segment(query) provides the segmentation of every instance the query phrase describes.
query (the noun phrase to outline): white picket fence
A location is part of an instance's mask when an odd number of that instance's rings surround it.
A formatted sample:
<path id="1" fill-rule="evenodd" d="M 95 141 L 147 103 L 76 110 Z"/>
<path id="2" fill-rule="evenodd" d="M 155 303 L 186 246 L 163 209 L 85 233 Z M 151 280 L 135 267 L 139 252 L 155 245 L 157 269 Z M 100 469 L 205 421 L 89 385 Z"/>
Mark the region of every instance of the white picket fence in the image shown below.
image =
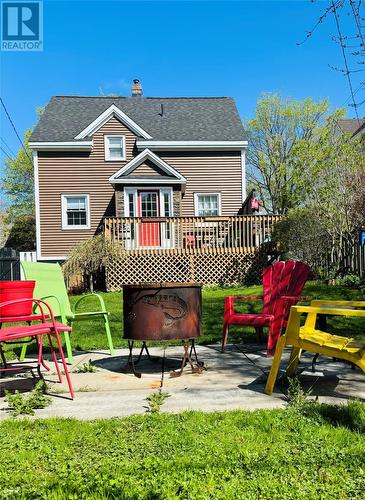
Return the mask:
<path id="1" fill-rule="evenodd" d="M 35 251 L 28 251 L 26 252 L 19 252 L 19 261 L 22 262 L 37 262 L 37 256 Z M 20 275 L 22 280 L 25 279 L 23 273 L 21 265 L 20 267 Z"/>
<path id="2" fill-rule="evenodd" d="M 19 252 L 19 258 L 20 262 L 36 262 L 37 260 L 36 252 L 34 251 L 30 251 L 26 252 Z"/>

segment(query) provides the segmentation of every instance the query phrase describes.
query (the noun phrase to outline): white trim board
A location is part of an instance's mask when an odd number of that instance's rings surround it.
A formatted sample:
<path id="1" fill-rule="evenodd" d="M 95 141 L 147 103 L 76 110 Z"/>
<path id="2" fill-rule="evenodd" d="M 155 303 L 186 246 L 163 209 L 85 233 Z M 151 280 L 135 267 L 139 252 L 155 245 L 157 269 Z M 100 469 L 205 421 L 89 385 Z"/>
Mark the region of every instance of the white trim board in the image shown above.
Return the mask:
<path id="1" fill-rule="evenodd" d="M 139 154 L 109 178 L 109 182 L 114 183 L 130 183 L 135 184 L 139 183 L 148 184 L 161 184 L 159 183 L 168 184 L 179 184 L 186 183 L 186 179 L 177 171 L 154 153 L 148 149 L 146 149 Z M 160 176 L 153 179 L 131 179 L 127 177 L 121 178 L 119 176 L 127 176 L 136 168 L 146 160 L 149 160 L 170 176 L 174 176 L 166 179 Z"/>
<path id="2" fill-rule="evenodd" d="M 35 207 L 36 229 L 36 250 L 37 260 L 39 260 L 41 256 L 41 239 L 40 216 L 40 204 L 39 189 L 38 166 L 38 154 L 36 150 L 33 150 L 32 153 L 33 162 L 34 180 Z"/>
<path id="3" fill-rule="evenodd" d="M 246 191 L 247 190 L 246 183 L 246 151 L 245 149 L 241 149 L 241 179 L 242 199 L 242 203 L 245 201 L 247 196 Z"/>
<path id="4" fill-rule="evenodd" d="M 75 139 L 84 139 L 84 138 L 92 135 L 109 120 L 113 116 L 117 118 L 125 125 L 135 133 L 140 136 L 146 139 L 151 139 L 152 137 L 143 129 L 122 111 L 114 104 L 108 108 L 92 122 L 75 137 Z"/>
<path id="5" fill-rule="evenodd" d="M 240 150 L 247 147 L 247 141 L 147 141 L 139 140 L 136 144 L 138 149 L 144 149 L 144 148 L 160 150 L 230 150 Z"/>
<path id="6" fill-rule="evenodd" d="M 89 151 L 92 149 L 93 143 L 92 141 L 68 141 L 66 142 L 29 142 L 28 145 L 30 149 L 37 150 L 54 150 L 58 151 L 77 150 L 84 150 Z"/>
<path id="7" fill-rule="evenodd" d="M 68 256 L 43 256 L 41 255 L 37 257 L 37 261 L 64 261 L 68 259 Z"/>

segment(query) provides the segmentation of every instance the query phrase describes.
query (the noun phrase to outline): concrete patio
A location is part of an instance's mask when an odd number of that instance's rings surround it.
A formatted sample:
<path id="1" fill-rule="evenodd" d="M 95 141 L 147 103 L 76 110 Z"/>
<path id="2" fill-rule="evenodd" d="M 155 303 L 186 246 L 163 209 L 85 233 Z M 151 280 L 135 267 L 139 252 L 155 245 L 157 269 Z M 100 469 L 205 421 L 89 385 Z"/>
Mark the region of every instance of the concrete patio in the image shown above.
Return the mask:
<path id="1" fill-rule="evenodd" d="M 73 385 L 77 395 L 74 401 L 70 400 L 66 384 L 58 384 L 54 371 L 54 366 L 50 362 L 51 372 L 43 372 L 53 401 L 49 407 L 36 411 L 36 417 L 73 417 L 81 419 L 107 418 L 145 413 L 147 408 L 146 397 L 161 388 L 170 395 L 161 408 L 161 412 L 178 412 L 186 410 L 221 411 L 231 409 L 253 410 L 259 408 L 280 408 L 286 405 L 286 386 L 279 381 L 272 396 L 264 395 L 265 380 L 271 364 L 271 359 L 266 357 L 264 347 L 260 345 L 230 345 L 225 353 L 221 354 L 219 345 L 197 346 L 199 359 L 204 362 L 205 369 L 201 374 L 193 373 L 187 366 L 180 378 L 170 378 L 170 372 L 179 368 L 182 352 L 181 346 L 163 348 L 158 347 L 150 348 L 151 356 L 160 358 L 152 362 L 144 356 L 136 368 L 144 374 L 138 379 L 132 374 L 121 373 L 121 367 L 127 363 L 127 349 L 118 350 L 113 357 L 106 351 L 80 352 L 75 354 L 74 364 L 70 368 Z M 365 402 L 365 375 L 358 369 L 353 370 L 350 365 L 327 358 L 320 357 L 316 366 L 316 372 L 312 374 L 311 367 L 312 354 L 304 354 L 300 365 L 301 377 L 304 387 L 312 390 L 312 396 L 323 402 L 340 403 L 350 398 L 357 398 Z M 10 418 L 4 398 L 4 390 L 12 390 L 29 391 L 37 380 L 32 375 L 32 371 L 20 375 L 0 379 L 0 419 Z M 77 368 L 91 360 L 97 371 L 93 373 L 77 373 Z M 286 351 L 282 368 L 285 368 L 289 353 Z"/>

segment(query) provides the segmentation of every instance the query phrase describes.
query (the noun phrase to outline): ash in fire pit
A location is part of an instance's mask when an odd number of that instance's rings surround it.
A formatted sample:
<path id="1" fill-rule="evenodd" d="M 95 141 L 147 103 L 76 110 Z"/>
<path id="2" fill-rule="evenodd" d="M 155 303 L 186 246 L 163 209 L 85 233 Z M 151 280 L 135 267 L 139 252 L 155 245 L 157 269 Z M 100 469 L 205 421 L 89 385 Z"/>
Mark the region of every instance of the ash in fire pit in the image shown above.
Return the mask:
<path id="1" fill-rule="evenodd" d="M 183 368 L 188 362 L 192 367 L 194 372 L 201 371 L 203 365 L 197 359 L 194 343 L 194 339 L 200 336 L 201 330 L 201 284 L 193 283 L 155 283 L 153 284 L 127 285 L 123 286 L 124 314 L 124 338 L 128 339 L 130 352 L 127 367 L 122 371 L 131 371 L 137 376 L 141 375 L 135 371 L 134 365 L 138 363 L 145 349 L 149 357 L 146 341 L 164 341 L 181 339 L 184 343 L 184 353 L 180 375 Z M 143 341 L 142 349 L 137 360 L 134 361 L 132 353 L 134 341 Z M 190 356 L 194 353 L 196 364 L 195 367 Z M 191 348 L 187 345 L 187 341 L 191 341 Z"/>

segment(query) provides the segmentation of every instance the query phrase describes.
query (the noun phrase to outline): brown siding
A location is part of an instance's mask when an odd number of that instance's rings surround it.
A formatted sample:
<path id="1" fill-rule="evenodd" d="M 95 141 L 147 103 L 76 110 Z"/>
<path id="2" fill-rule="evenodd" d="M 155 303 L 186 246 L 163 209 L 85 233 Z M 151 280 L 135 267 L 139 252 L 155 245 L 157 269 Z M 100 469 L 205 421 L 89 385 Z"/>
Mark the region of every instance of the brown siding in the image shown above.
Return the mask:
<path id="1" fill-rule="evenodd" d="M 144 162 L 132 171 L 129 175 L 133 177 L 146 176 L 150 177 L 151 176 L 158 177 L 162 176 L 166 177 L 167 175 L 164 171 L 159 168 L 151 163 L 150 161 L 145 161 L 147 162 Z"/>
<path id="2" fill-rule="evenodd" d="M 165 153 L 159 152 L 157 154 L 187 179 L 186 188 L 181 204 L 181 216 L 194 216 L 194 192 L 221 192 L 222 216 L 229 216 L 237 214 L 242 204 L 241 160 L 241 155 L 239 151 L 227 152 L 201 152 L 200 151 L 183 153 L 173 152 Z"/>
<path id="3" fill-rule="evenodd" d="M 39 187 L 41 230 L 41 256 L 66 256 L 75 244 L 94 235 L 101 223 L 104 216 L 115 216 L 115 208 L 114 189 L 107 179 L 114 173 L 133 158 L 136 136 L 116 119 L 113 118 L 96 132 L 93 138 L 93 149 L 91 153 L 57 152 L 38 152 Z M 62 193 L 82 193 L 89 194 L 90 198 L 91 230 L 62 230 L 61 211 L 61 197 Z M 104 135 L 110 134 L 126 135 L 126 161 L 104 161 Z"/>

